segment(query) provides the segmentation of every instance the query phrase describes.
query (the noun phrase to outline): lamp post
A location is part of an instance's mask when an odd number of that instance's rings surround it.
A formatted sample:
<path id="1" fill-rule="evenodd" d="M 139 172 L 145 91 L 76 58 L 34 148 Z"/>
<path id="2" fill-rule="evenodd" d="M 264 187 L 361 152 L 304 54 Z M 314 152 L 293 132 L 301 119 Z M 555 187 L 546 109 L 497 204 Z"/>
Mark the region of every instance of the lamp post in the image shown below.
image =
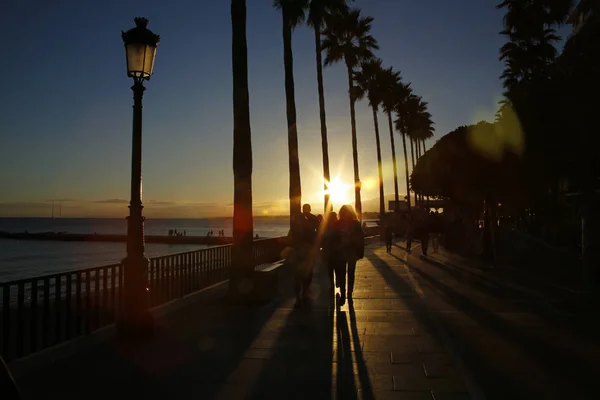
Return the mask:
<path id="1" fill-rule="evenodd" d="M 135 338 L 151 335 L 153 331 L 153 319 L 149 311 L 149 301 L 146 272 L 149 262 L 144 253 L 144 218 L 142 214 L 142 99 L 145 88 L 143 84 L 143 80 L 149 80 L 153 70 L 156 49 L 159 41 L 159 37 L 146 28 L 149 21 L 145 18 L 135 18 L 136 27 L 121 33 L 125 45 L 127 65 L 127 76 L 133 78 L 134 83 L 131 88 L 134 94 L 132 148 L 131 191 L 131 198 L 129 208 L 127 235 L 127 256 L 122 262 L 124 273 L 123 304 L 117 323 L 117 330 L 120 337 L 125 338 Z"/>

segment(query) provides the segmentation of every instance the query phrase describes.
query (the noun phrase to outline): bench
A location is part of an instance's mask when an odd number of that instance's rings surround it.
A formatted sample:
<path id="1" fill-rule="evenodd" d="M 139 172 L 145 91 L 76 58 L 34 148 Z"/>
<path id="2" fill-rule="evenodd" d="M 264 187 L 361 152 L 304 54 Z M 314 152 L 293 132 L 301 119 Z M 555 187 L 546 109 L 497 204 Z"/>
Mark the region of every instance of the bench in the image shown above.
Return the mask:
<path id="1" fill-rule="evenodd" d="M 276 262 L 267 264 L 262 264 L 256 267 L 255 266 L 254 281 L 254 287 L 253 298 L 262 301 L 269 301 L 273 299 L 277 293 L 279 281 L 278 276 L 279 271 L 281 271 L 281 267 L 285 265 L 285 260 L 281 260 Z"/>

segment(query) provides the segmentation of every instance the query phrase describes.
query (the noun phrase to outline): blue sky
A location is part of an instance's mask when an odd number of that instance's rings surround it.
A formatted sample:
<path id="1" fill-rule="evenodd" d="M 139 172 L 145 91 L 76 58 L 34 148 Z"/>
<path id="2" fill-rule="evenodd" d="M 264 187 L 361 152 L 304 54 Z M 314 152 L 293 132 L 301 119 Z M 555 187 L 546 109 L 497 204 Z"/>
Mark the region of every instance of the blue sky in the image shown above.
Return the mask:
<path id="1" fill-rule="evenodd" d="M 51 199 L 63 199 L 63 216 L 126 216 L 130 173 L 132 92 L 125 71 L 125 57 L 120 32 L 133 27 L 134 16 L 147 16 L 150 29 L 161 36 L 153 74 L 144 97 L 144 147 L 143 160 L 145 213 L 151 217 L 198 217 L 230 214 L 233 196 L 230 1 L 221 1 L 5 0 L 0 4 L 0 42 L 4 54 L 0 68 L 0 215 L 50 215 Z M 492 118 L 503 89 L 498 78 L 503 68 L 497 56 L 504 39 L 499 36 L 503 12 L 494 9 L 494 1 L 468 0 L 418 0 L 358 0 L 354 4 L 375 18 L 372 31 L 381 48 L 377 53 L 386 66 L 393 65 L 428 103 L 437 129 L 435 140 L 460 125 Z M 253 188 L 256 213 L 278 214 L 288 210 L 287 141 L 281 29 L 281 18 L 270 0 L 247 0 L 250 101 L 254 160 Z M 313 32 L 306 27 L 299 27 L 293 37 L 295 77 L 303 200 L 321 209 L 322 167 Z M 331 170 L 347 183 L 353 180 L 346 68 L 339 65 L 324 69 Z M 375 199 L 377 170 L 372 114 L 364 101 L 357 105 L 360 168 L 364 199 Z M 384 114 L 380 114 L 386 196 L 393 194 L 390 139 Z M 377 203 L 367 201 L 367 210 L 376 209 Z M 404 177 L 403 162 L 399 162 L 399 176 Z M 404 179 L 400 179 L 400 191 L 405 193 Z M 400 136 L 396 136 L 397 149 L 401 150 Z"/>

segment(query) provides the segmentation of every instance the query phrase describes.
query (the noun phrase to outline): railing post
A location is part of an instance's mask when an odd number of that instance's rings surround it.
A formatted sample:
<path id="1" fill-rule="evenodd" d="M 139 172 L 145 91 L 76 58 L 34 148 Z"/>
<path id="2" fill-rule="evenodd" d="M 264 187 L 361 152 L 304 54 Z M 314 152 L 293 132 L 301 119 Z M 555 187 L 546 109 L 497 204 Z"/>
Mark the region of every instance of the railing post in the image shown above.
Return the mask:
<path id="1" fill-rule="evenodd" d="M 2 299 L 2 314 L 3 318 L 2 323 L 2 353 L 6 359 L 10 359 L 9 348 L 10 350 L 10 337 L 11 329 L 10 322 L 11 318 L 10 305 L 10 296 L 11 288 L 10 284 L 6 283 L 7 284 L 2 285 L 3 294 Z"/>
<path id="2" fill-rule="evenodd" d="M 16 338 L 17 342 L 16 349 L 16 358 L 21 358 L 24 354 L 24 339 L 25 335 L 24 294 L 24 283 L 20 281 L 18 285 L 17 300 L 17 317 Z"/>
<path id="3" fill-rule="evenodd" d="M 76 290 L 75 297 L 76 297 L 75 301 L 76 305 L 75 306 L 76 310 L 75 327 L 75 335 L 77 336 L 81 335 L 81 331 L 82 313 L 83 312 L 82 307 L 82 298 L 81 300 L 82 292 L 82 274 L 79 270 L 75 275 L 76 283 Z"/>
<path id="4" fill-rule="evenodd" d="M 31 290 L 30 313 L 30 337 L 29 352 L 32 353 L 37 351 L 38 337 L 37 326 L 38 318 L 37 309 L 38 287 L 38 283 L 37 279 L 33 279 L 31 285 Z"/>
<path id="5" fill-rule="evenodd" d="M 72 279 L 72 274 L 68 273 L 66 277 L 66 282 L 65 305 L 65 338 L 70 340 L 71 336 L 72 319 L 71 316 L 71 305 L 72 305 L 71 301 Z"/>

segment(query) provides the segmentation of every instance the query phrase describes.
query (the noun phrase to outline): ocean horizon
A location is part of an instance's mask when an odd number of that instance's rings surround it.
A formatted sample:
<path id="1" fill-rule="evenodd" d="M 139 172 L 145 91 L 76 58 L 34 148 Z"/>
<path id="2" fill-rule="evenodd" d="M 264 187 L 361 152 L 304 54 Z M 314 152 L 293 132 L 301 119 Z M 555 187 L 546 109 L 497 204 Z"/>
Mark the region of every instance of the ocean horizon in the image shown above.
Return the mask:
<path id="1" fill-rule="evenodd" d="M 95 267 L 117 263 L 126 256 L 126 243 L 41 241 L 27 240 L 0 239 L 0 282 L 9 281 L 60 272 Z M 7 217 L 0 217 L 0 231 L 15 232 L 50 232 L 114 234 L 126 234 L 127 222 L 125 218 Z M 232 235 L 233 217 L 189 219 L 182 218 L 172 219 L 147 218 L 145 222 L 145 235 L 167 235 L 170 228 L 180 232 L 185 231 L 188 236 L 205 236 L 211 229 L 216 236 L 218 230 L 224 230 L 227 237 Z M 287 235 L 289 228 L 289 216 L 255 217 L 254 234 L 267 238 Z M 208 247 L 209 246 L 173 244 L 146 244 L 146 257 L 152 257 L 189 251 Z"/>

